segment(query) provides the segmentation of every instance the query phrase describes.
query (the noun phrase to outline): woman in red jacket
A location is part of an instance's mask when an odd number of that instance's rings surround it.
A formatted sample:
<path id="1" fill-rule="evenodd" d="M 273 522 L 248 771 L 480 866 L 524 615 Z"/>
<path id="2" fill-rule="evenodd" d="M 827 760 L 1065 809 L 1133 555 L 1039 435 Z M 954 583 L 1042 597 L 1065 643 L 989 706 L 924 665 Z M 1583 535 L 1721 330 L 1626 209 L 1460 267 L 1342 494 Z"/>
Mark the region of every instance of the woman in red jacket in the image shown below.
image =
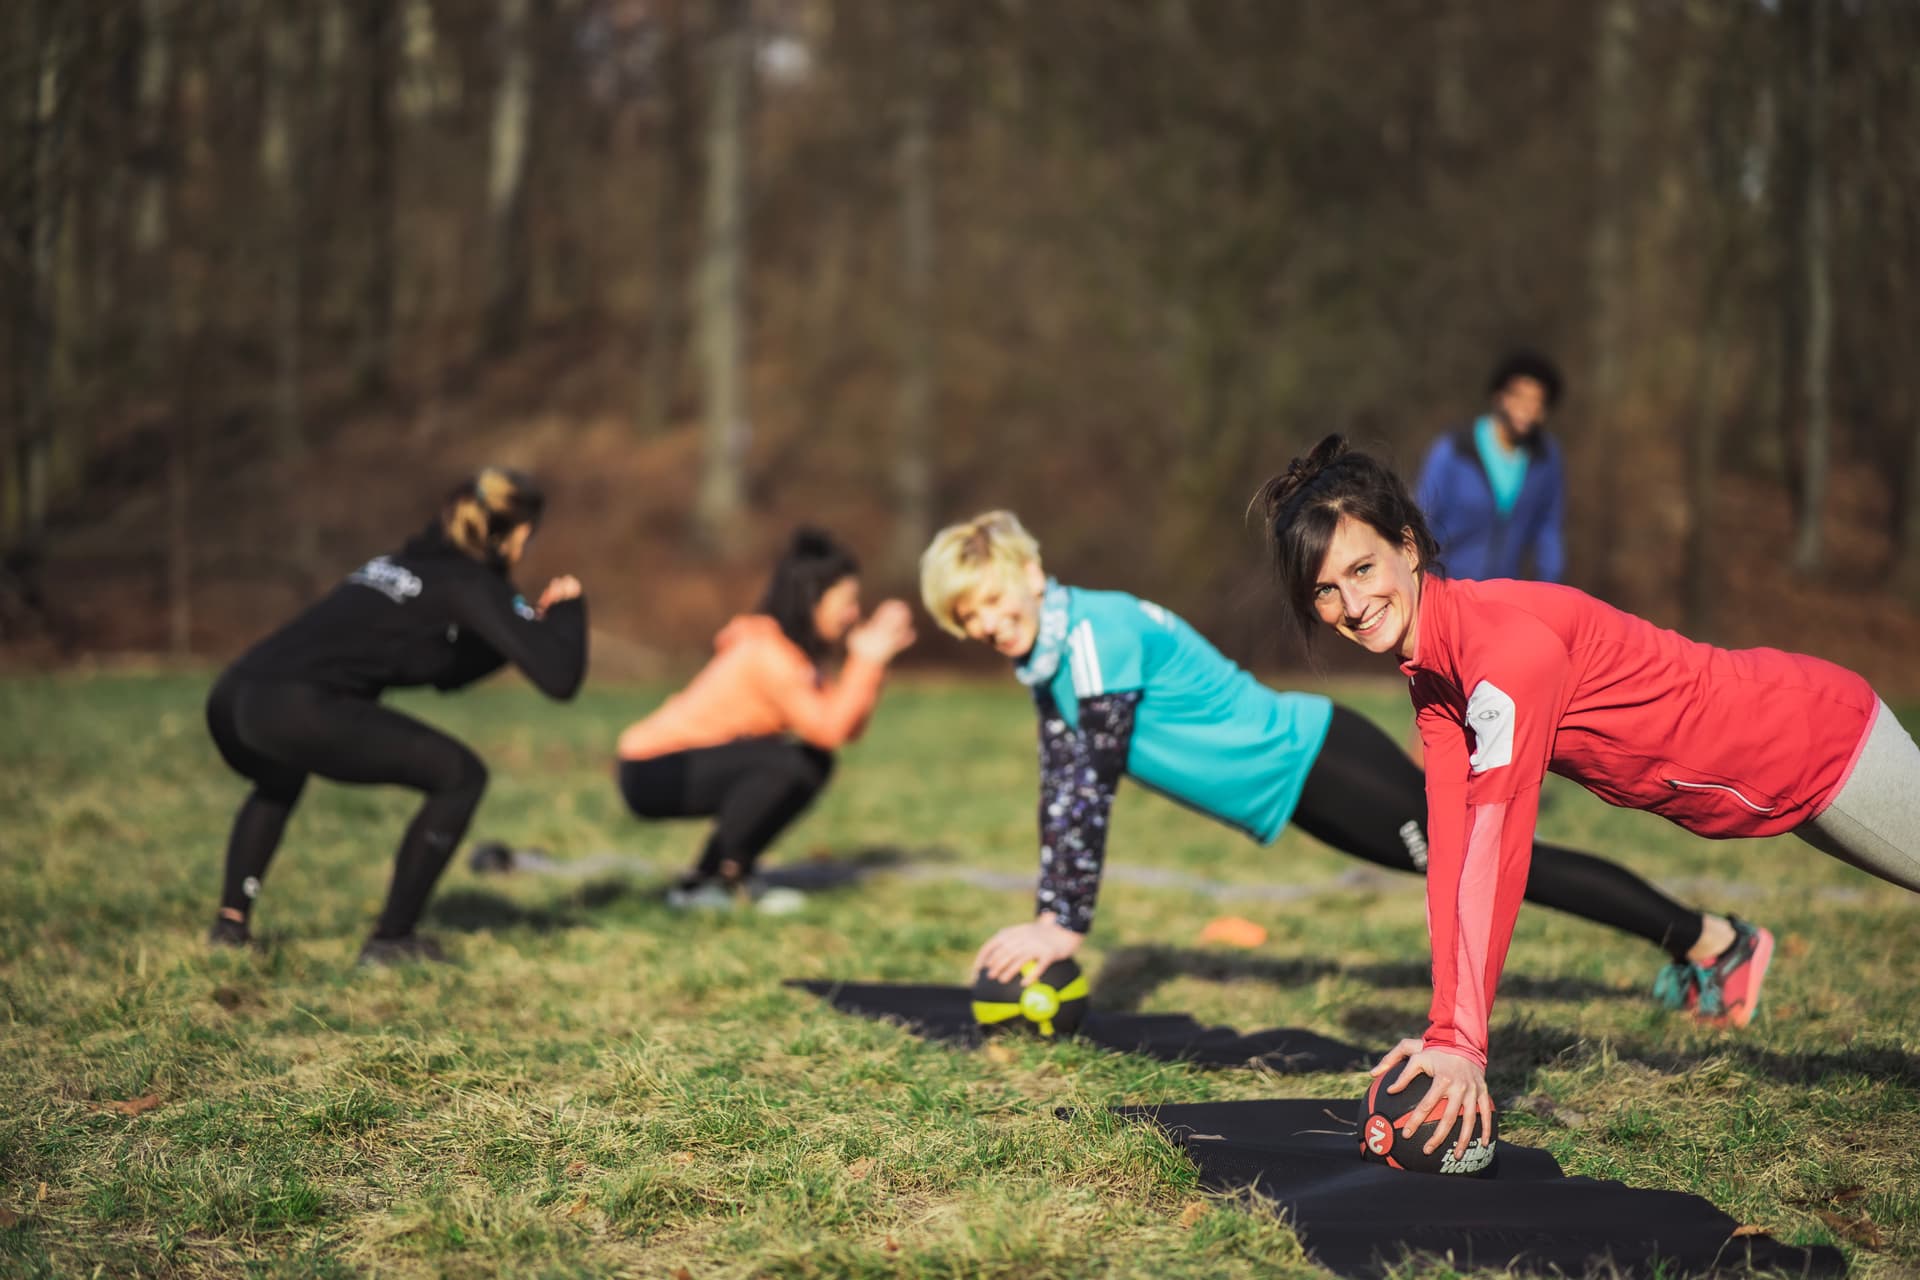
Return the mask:
<path id="1" fill-rule="evenodd" d="M 1820 659 L 1768 649 L 1730 651 L 1696 643 L 1567 587 L 1526 581 L 1448 581 L 1424 517 L 1392 470 L 1330 435 L 1259 493 L 1279 580 L 1303 636 L 1322 623 L 1370 652 L 1394 655 L 1408 677 L 1426 762 L 1429 816 L 1428 918 L 1433 950 L 1434 997 L 1426 1036 L 1402 1041 L 1373 1069 L 1376 1076 L 1405 1060 L 1393 1092 L 1424 1072 L 1434 1078 L 1425 1099 L 1407 1115 L 1408 1134 L 1433 1110 L 1442 1116 L 1431 1151 L 1463 1116 L 1455 1150 L 1465 1151 L 1476 1115 L 1490 1136 L 1492 1104 L 1484 1079 L 1489 1011 L 1525 885 L 1542 781 L 1548 770 L 1572 779 L 1612 804 L 1655 812 L 1697 834 L 1718 839 L 1792 834 L 1883 879 L 1920 892 L 1920 749 L 1862 677 Z M 1719 964 L 1694 972 L 1697 1001 L 1722 1001 L 1735 1021 L 1751 1016 L 1772 939 L 1745 929 L 1736 948 L 1734 982 Z"/>

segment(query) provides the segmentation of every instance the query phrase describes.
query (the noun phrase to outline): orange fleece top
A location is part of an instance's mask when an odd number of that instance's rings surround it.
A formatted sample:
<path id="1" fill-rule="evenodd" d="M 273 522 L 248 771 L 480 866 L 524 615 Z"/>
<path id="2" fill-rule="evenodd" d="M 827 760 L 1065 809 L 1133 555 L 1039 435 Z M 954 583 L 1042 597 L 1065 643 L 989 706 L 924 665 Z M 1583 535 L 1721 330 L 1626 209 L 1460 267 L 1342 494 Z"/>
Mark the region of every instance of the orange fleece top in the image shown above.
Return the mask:
<path id="1" fill-rule="evenodd" d="M 831 751 L 860 736 L 878 699 L 885 666 L 849 654 L 835 683 L 825 685 L 815 665 L 769 615 L 736 616 L 716 635 L 715 655 L 684 689 L 620 734 L 618 757 L 629 760 L 647 759 L 680 751 L 721 745 L 738 739 L 790 733 L 813 746 Z"/>

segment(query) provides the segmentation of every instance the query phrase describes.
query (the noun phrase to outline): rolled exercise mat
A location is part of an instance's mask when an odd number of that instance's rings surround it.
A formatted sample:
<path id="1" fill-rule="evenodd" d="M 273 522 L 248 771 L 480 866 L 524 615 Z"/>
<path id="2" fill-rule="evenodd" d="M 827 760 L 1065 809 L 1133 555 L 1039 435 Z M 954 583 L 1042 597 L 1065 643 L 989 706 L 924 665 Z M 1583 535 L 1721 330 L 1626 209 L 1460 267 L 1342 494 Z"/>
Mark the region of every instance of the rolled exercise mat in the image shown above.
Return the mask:
<path id="1" fill-rule="evenodd" d="M 1211 1067 L 1260 1067 L 1283 1073 L 1343 1071 L 1373 1064 L 1379 1054 L 1302 1029 L 1280 1028 L 1243 1034 L 1229 1027 L 1206 1027 L 1187 1014 L 1146 1014 L 1097 1010 L 1089 1011 L 1076 1037 L 1107 1049 Z M 790 980 L 786 985 L 812 992 L 843 1012 L 895 1023 L 925 1039 L 965 1047 L 976 1047 L 986 1039 L 973 1014 L 971 990 L 961 986 L 843 983 L 821 980 Z"/>

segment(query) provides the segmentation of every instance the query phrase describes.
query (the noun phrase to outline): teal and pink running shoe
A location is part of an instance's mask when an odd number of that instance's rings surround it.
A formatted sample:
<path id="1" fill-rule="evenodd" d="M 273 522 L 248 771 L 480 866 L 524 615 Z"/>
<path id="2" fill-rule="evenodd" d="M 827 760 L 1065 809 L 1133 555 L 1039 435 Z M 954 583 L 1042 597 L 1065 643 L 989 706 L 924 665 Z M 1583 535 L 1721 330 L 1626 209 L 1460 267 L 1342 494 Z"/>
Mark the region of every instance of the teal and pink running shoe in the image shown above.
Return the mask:
<path id="1" fill-rule="evenodd" d="M 1774 938 L 1769 930 L 1729 916 L 1736 938 L 1711 964 L 1703 966 L 1680 960 L 1666 967 L 1656 979 L 1653 994 L 1656 1001 L 1669 1008 L 1691 1010 L 1698 1021 L 1709 1026 L 1747 1027 L 1757 1012 L 1762 988 L 1774 949 Z"/>

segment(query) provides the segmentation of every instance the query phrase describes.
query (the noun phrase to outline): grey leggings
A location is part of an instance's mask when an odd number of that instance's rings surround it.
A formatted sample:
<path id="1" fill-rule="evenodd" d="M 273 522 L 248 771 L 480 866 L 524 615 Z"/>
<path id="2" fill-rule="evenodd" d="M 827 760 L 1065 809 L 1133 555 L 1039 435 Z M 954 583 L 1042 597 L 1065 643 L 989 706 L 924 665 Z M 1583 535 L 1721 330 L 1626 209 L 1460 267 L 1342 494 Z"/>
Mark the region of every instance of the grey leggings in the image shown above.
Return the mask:
<path id="1" fill-rule="evenodd" d="M 1920 893 L 1920 748 L 1882 700 L 1866 743 L 1845 783 L 1826 809 L 1794 831 L 1809 844 L 1889 882 Z"/>

